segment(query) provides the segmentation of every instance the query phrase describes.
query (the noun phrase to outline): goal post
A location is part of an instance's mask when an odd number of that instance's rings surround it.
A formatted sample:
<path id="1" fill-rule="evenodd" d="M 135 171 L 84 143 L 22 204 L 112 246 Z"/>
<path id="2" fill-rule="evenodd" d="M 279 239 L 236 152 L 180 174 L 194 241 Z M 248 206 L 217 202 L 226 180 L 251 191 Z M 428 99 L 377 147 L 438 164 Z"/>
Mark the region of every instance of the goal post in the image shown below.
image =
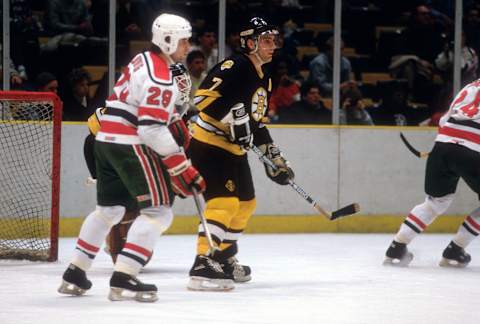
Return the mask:
<path id="1" fill-rule="evenodd" d="M 25 259 L 35 261 L 56 261 L 58 257 L 59 213 L 60 176 L 62 103 L 56 94 L 52 93 L 17 91 L 0 91 L 0 253 L 0 259 Z"/>

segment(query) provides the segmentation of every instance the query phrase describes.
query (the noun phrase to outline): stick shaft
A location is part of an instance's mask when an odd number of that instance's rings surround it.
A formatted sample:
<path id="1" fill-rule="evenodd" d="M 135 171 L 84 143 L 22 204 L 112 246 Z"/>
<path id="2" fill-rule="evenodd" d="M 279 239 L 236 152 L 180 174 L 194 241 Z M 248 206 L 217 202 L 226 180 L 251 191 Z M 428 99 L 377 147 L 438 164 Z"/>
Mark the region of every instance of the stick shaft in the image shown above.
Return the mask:
<path id="1" fill-rule="evenodd" d="M 320 214 L 330 220 L 331 218 L 331 214 L 325 210 L 301 187 L 292 180 L 289 180 L 289 185 L 305 200 Z M 276 170 L 279 168 L 257 147 L 252 145 L 251 148 L 258 156 L 261 161 L 269 165 L 272 169 Z"/>
<path id="2" fill-rule="evenodd" d="M 209 255 L 213 255 L 217 248 L 213 242 L 210 231 L 207 224 L 207 221 L 204 215 L 202 205 L 200 201 L 200 197 L 198 192 L 196 188 L 192 187 L 193 196 L 197 210 L 200 219 L 208 242 L 210 251 Z"/>

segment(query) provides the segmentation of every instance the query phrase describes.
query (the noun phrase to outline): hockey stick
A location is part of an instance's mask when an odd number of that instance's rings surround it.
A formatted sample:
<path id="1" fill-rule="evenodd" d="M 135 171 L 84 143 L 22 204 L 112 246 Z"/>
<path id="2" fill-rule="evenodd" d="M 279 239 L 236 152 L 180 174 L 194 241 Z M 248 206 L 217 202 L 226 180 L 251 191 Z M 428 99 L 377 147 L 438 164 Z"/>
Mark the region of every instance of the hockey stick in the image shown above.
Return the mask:
<path id="1" fill-rule="evenodd" d="M 288 184 L 320 214 L 330 220 L 334 220 L 338 218 L 354 214 L 359 211 L 359 205 L 356 203 L 351 204 L 337 210 L 331 213 L 322 208 L 306 191 L 292 180 L 289 180 Z M 273 170 L 277 170 L 278 168 L 257 146 L 252 145 L 250 146 L 254 153 L 256 153 L 262 162 L 269 165 Z"/>
<path id="2" fill-rule="evenodd" d="M 209 255 L 212 256 L 218 249 L 218 248 L 213 242 L 209 228 L 208 228 L 206 219 L 203 212 L 203 208 L 201 203 L 199 194 L 196 188 L 192 187 L 193 196 L 197 210 L 200 219 L 208 242 L 209 248 Z"/>
<path id="3" fill-rule="evenodd" d="M 400 137 L 403 142 L 410 152 L 419 158 L 424 158 L 428 156 L 429 154 L 429 152 L 421 152 L 415 149 L 409 142 L 403 134 L 404 133 L 400 132 Z"/>

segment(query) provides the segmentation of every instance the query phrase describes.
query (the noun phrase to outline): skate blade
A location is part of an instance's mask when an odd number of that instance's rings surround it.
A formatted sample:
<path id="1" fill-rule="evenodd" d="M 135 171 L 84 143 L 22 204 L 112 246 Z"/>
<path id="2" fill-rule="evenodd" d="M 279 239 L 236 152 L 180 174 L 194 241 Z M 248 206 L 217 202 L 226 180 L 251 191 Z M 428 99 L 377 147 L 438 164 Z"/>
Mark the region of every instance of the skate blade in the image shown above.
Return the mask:
<path id="1" fill-rule="evenodd" d="M 455 260 L 445 259 L 447 258 L 442 258 L 439 263 L 439 266 L 443 267 L 458 268 L 464 268 L 469 264 L 467 263 L 461 263 Z"/>
<path id="2" fill-rule="evenodd" d="M 387 257 L 385 259 L 383 263 L 383 265 L 387 266 L 406 267 L 409 265 L 413 258 L 413 254 L 411 252 L 407 252 L 403 258 L 402 259 L 398 259 Z"/>
<path id="3" fill-rule="evenodd" d="M 250 275 L 246 275 L 248 276 L 234 277 L 234 282 L 237 283 L 244 283 L 250 281 L 252 279 Z"/>
<path id="4" fill-rule="evenodd" d="M 61 285 L 57 290 L 59 293 L 64 294 L 76 296 L 80 296 L 84 294 L 85 294 L 86 290 L 81 288 L 76 285 L 63 280 Z"/>
<path id="5" fill-rule="evenodd" d="M 229 291 L 235 288 L 234 283 L 233 285 L 233 280 L 229 279 L 209 279 L 201 277 L 190 277 L 189 283 L 187 285 L 187 289 L 194 291 Z"/>
<path id="6" fill-rule="evenodd" d="M 111 287 L 110 292 L 108 298 L 112 301 L 117 301 L 134 300 L 140 302 L 154 302 L 158 300 L 157 291 L 148 291 L 136 292 L 121 288 Z"/>

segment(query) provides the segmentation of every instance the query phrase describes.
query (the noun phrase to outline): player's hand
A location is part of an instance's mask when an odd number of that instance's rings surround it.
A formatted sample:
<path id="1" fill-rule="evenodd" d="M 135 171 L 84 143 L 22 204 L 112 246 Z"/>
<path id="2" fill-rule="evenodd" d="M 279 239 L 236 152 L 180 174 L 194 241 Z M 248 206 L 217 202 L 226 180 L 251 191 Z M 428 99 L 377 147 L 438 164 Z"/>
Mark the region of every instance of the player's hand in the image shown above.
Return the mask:
<path id="1" fill-rule="evenodd" d="M 191 187 L 194 187 L 200 193 L 204 191 L 206 187 L 205 181 L 198 171 L 192 166 L 182 150 L 182 151 L 168 155 L 161 160 L 167 168 L 171 181 L 171 185 L 174 192 L 182 198 L 185 198 L 193 194 Z"/>
<path id="2" fill-rule="evenodd" d="M 276 169 L 265 163 L 264 164 L 265 170 L 268 177 L 273 181 L 281 185 L 285 185 L 289 184 L 289 181 L 294 179 L 294 171 L 290 168 L 289 163 L 282 155 L 280 150 L 273 142 L 268 144 L 260 145 L 259 147 L 269 160 L 271 160 L 276 167 Z"/>

